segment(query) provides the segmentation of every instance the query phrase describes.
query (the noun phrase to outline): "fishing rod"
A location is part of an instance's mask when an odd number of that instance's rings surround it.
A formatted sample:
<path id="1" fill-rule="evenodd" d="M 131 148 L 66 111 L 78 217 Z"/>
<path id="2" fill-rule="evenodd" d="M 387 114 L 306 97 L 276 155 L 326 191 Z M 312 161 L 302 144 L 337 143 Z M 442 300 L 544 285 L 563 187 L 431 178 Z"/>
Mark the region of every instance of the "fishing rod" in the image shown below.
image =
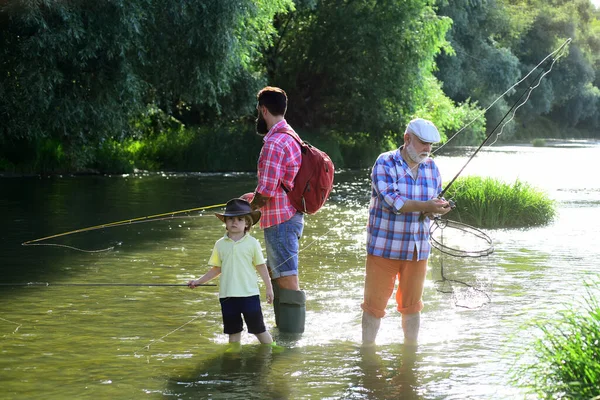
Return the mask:
<path id="1" fill-rule="evenodd" d="M 131 286 L 140 287 L 161 286 L 165 287 L 184 286 L 188 286 L 188 284 L 183 283 L 179 284 L 163 283 L 60 283 L 38 282 L 29 282 L 25 283 L 0 283 L 0 286 L 47 286 L 45 287 L 54 286 L 124 286 L 133 287 Z M 216 284 L 200 284 L 194 286 L 216 286 Z"/>
<path id="2" fill-rule="evenodd" d="M 542 69 L 533 81 L 538 83 L 534 86 L 530 86 L 522 92 L 518 99 L 513 103 L 511 107 L 504 115 L 488 135 L 484 139 L 458 172 L 440 193 L 437 197 L 439 199 L 444 199 L 444 195 L 476 155 L 501 125 L 503 126 L 498 136 L 502 133 L 505 125 L 513 119 L 517 109 L 526 103 L 532 91 L 539 86 L 543 77 L 551 71 L 554 64 L 562 55 L 562 54 L 554 58 L 548 71 Z M 553 55 L 558 54 L 573 40 L 569 38 L 557 49 L 545 58 L 537 65 L 521 80 L 511 87 L 512 88 L 524 81 L 532 72 L 546 61 Z M 450 209 L 454 209 L 456 205 L 454 201 L 450 200 L 448 201 Z M 419 221 L 424 221 L 425 217 L 425 213 L 420 214 Z M 504 121 L 512 111 L 511 119 L 505 122 Z M 523 103 L 519 103 L 526 94 L 528 95 Z M 463 128 L 453 136 L 450 140 L 454 138 Z M 468 126 L 475 121 L 475 119 L 466 125 Z M 508 90 L 501 96 L 501 97 L 508 93 Z M 490 106 L 485 111 L 489 110 Z"/>
<path id="3" fill-rule="evenodd" d="M 61 237 L 73 234 L 96 230 L 100 229 L 120 226 L 128 224 L 147 222 L 164 219 L 169 219 L 163 217 L 169 217 L 174 218 L 175 215 L 197 211 L 201 211 L 212 208 L 222 207 L 226 205 L 225 203 L 214 205 L 194 208 L 183 210 L 175 211 L 159 214 L 141 217 L 103 224 L 88 227 L 44 237 L 27 241 L 22 243 L 23 246 L 42 245 L 40 242 L 50 239 Z M 73 248 L 69 246 L 51 244 L 47 244 L 47 245 L 67 247 Z"/>
<path id="4" fill-rule="evenodd" d="M 554 58 L 550 69 L 546 72 L 543 68 L 533 81 L 533 82 L 540 81 L 534 86 L 530 86 L 522 92 L 518 99 L 513 104 L 496 125 L 492 131 L 488 134 L 479 146 L 458 172 L 440 193 L 437 197 L 441 199 L 444 195 L 475 156 L 490 138 L 510 113 L 523 105 L 519 103 L 524 96 L 528 93 L 530 94 L 541 82 L 541 78 L 551 71 L 553 65 L 562 55 Z M 571 42 L 570 38 L 564 42 L 553 54 L 558 54 L 565 46 Z M 509 121 L 508 121 L 501 127 L 503 128 Z M 450 206 L 453 207 L 453 201 Z M 516 105 L 519 104 L 519 107 Z"/>
<path id="5" fill-rule="evenodd" d="M 469 158 L 458 172 L 440 193 L 437 197 L 441 199 L 447 191 L 452 185 L 463 171 L 490 138 L 495 132 L 500 125 L 509 114 L 516 106 L 531 88 L 530 86 L 528 89 L 524 90 L 517 100 L 513 104 L 509 110 L 507 111 L 494 128 L 485 138 L 474 152 Z M 541 76 L 544 71 L 543 69 L 535 79 L 534 82 Z"/>

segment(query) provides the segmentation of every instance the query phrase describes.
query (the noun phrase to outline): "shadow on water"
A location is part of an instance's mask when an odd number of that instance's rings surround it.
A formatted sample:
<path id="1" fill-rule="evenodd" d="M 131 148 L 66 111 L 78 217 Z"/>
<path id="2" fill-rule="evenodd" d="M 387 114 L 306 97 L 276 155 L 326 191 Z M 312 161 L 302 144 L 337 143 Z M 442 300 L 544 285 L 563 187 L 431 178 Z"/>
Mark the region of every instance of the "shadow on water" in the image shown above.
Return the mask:
<path id="1" fill-rule="evenodd" d="M 221 399 L 285 399 L 290 398 L 287 383 L 284 377 L 278 379 L 274 378 L 273 366 L 277 363 L 279 357 L 289 357 L 289 354 L 274 354 L 269 346 L 255 344 L 257 345 L 243 345 L 240 353 L 232 354 L 225 353 L 226 348 L 223 344 L 219 352 L 204 360 L 190 373 L 170 378 L 163 394 L 180 399 L 202 399 L 206 398 Z"/>
<path id="2" fill-rule="evenodd" d="M 419 375 L 418 364 L 419 354 L 415 347 L 405 348 L 401 344 L 372 349 L 361 349 L 357 344 L 334 344 L 297 347 L 285 347 L 282 353 L 273 353 L 270 348 L 256 344 L 244 345 L 238 354 L 225 354 L 225 345 L 218 351 L 202 361 L 192 370 L 181 371 L 168 379 L 163 395 L 181 399 L 298 399 L 321 398 L 360 399 L 393 399 L 420 400 L 424 398 L 419 393 Z M 340 375 L 340 367 L 345 372 Z"/>
<path id="3" fill-rule="evenodd" d="M 375 348 L 362 348 L 358 350 L 357 359 L 357 365 L 360 367 L 356 384 L 341 397 L 355 399 L 391 399 L 418 400 L 422 398 L 418 393 L 418 372 L 417 361 L 418 355 L 416 347 L 412 346 L 395 345 L 390 347 L 389 352 L 381 351 Z"/>

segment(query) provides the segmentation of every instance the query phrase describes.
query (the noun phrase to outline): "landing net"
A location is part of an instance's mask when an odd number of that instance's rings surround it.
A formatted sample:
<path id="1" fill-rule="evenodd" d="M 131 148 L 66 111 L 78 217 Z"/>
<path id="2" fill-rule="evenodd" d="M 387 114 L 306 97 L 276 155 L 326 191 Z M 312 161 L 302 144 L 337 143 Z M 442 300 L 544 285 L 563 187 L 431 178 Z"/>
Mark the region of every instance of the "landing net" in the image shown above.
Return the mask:
<path id="1" fill-rule="evenodd" d="M 464 308 L 479 308 L 491 301 L 492 281 L 487 273 L 488 268 L 481 268 L 481 264 L 486 262 L 485 258 L 494 252 L 493 240 L 483 231 L 474 227 L 455 221 L 445 219 L 435 218 L 430 228 L 430 238 L 432 246 L 440 252 L 432 257 L 432 273 L 437 292 L 451 294 L 456 306 Z"/>

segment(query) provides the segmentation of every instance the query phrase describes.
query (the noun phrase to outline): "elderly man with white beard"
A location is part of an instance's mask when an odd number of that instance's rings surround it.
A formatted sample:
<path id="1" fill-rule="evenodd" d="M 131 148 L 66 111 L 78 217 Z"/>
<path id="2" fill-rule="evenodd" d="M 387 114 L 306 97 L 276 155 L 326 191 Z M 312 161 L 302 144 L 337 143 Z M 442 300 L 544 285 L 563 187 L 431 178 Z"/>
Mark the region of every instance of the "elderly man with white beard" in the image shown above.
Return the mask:
<path id="1" fill-rule="evenodd" d="M 431 248 L 429 237 L 430 218 L 435 215 L 443 215 L 451 210 L 449 203 L 438 197 L 442 190 L 441 175 L 434 161 L 429 157 L 433 143 L 440 142 L 440 134 L 433 123 L 417 117 L 408 124 L 404 136 L 404 144 L 398 149 L 380 154 L 374 165 L 371 173 L 372 189 L 367 230 L 367 251 L 362 320 L 362 342 L 364 347 L 373 346 L 388 302 L 392 295 L 398 277 L 398 287 L 396 293 L 397 310 L 402 314 L 402 326 L 405 345 L 416 346 L 420 323 L 420 313 L 423 308 L 422 296 L 427 267 L 427 261 Z"/>

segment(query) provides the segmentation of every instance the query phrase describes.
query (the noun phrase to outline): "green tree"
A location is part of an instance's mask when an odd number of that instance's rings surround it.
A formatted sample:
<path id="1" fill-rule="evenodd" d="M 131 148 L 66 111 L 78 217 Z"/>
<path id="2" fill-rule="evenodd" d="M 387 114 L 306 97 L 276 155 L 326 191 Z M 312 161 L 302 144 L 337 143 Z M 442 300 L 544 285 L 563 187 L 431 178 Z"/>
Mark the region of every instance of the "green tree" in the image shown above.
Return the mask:
<path id="1" fill-rule="evenodd" d="M 443 83 L 443 91 L 456 102 L 473 101 L 486 108 L 492 105 L 495 100 L 519 80 L 521 75 L 519 59 L 508 48 L 520 34 L 519 29 L 524 30 L 530 23 L 521 9 L 519 13 L 521 20 L 517 23 L 511 20 L 509 10 L 501 0 L 459 0 L 455 1 L 441 1 L 438 13 L 453 19 L 452 29 L 446 34 L 453 51 L 440 54 L 436 60 L 438 68 L 436 75 Z M 501 98 L 488 111 L 485 118 L 490 129 L 498 123 L 510 107 L 505 97 Z"/>
<path id="2" fill-rule="evenodd" d="M 600 50 L 598 11 L 594 9 L 589 0 L 459 0 L 451 2 L 441 1 L 439 14 L 451 17 L 454 24 L 447 37 L 456 54 L 441 54 L 437 60 L 439 68 L 438 78 L 443 81 L 443 89 L 455 102 L 470 98 L 475 100 L 482 106 L 488 106 L 496 97 L 518 81 L 569 38 L 573 39 L 563 57 L 554 65 L 551 73 L 545 76 L 516 115 L 517 123 L 508 125 L 504 132 L 504 139 L 528 134 L 529 123 L 546 115 L 563 127 L 575 127 L 579 124 L 592 128 L 598 128 L 599 103 L 596 72 L 599 64 Z M 518 87 L 494 105 L 486 115 L 489 128 L 494 127 L 509 109 L 529 87 L 539 83 L 533 80 L 539 72 L 548 70 L 553 59 L 549 59 Z"/>
<path id="3" fill-rule="evenodd" d="M 277 18 L 276 23 L 279 33 L 279 39 L 268 53 L 267 64 L 270 83 L 284 87 L 290 98 L 288 117 L 296 127 L 318 132 L 342 132 L 345 137 L 367 133 L 370 141 L 381 142 L 387 138 L 397 136 L 418 107 L 419 92 L 428 86 L 424 80 L 433 67 L 434 57 L 446 43 L 443 37 L 451 24 L 448 18 L 436 16 L 432 0 L 376 1 L 323 0 L 318 2 L 306 1 L 297 2 L 296 11 Z"/>
<path id="4" fill-rule="evenodd" d="M 595 84 L 600 56 L 600 32 L 598 23 L 598 13 L 588 0 L 567 1 L 563 0 L 556 0 L 549 2 L 544 2 L 530 33 L 537 38 L 546 35 L 546 40 L 553 40 L 548 45 L 555 45 L 567 38 L 573 39 L 568 49 L 568 53 L 556 66 L 556 70 L 548 77 L 552 87 L 552 103 L 548 114 L 560 127 L 576 127 L 582 123 L 591 128 L 599 128 L 598 122 L 600 107 L 600 98 L 598 88 Z"/>
<path id="5" fill-rule="evenodd" d="M 187 1 L 153 1 L 149 14 L 150 18 L 144 38 L 144 44 L 147 54 L 142 76 L 152 89 L 153 100 L 165 111 L 193 124 L 206 124 L 220 118 L 224 109 L 231 118 L 253 112 L 256 92 L 266 82 L 261 50 L 270 46 L 276 32 L 272 23 L 275 12 L 285 14 L 292 5 L 291 0 L 240 0 L 191 2 Z"/>
<path id="6" fill-rule="evenodd" d="M 271 21 L 275 12 L 283 13 L 293 4 L 288 0 L 226 0 L 201 2 L 140 0 L 87 1 L 17 0 L 0 4 L 0 114 L 4 122 L 0 126 L 0 142 L 5 150 L 16 143 L 26 143 L 45 138 L 59 142 L 67 153 L 98 143 L 109 137 L 119 139 L 131 134 L 130 122 L 155 102 L 168 112 L 196 106 L 214 120 L 225 104 L 231 115 L 247 113 L 256 87 L 264 80 L 264 71 L 259 70 L 260 47 L 268 44 L 275 32 Z M 86 162 L 85 156 L 77 155 L 80 162 Z"/>
<path id="7" fill-rule="evenodd" d="M 146 85 L 135 72 L 135 67 L 142 59 L 141 27 L 145 16 L 146 1 L 80 2 L 36 1 L 13 1 L 0 9 L 0 112 L 3 122 L 0 128 L 0 141 L 31 140 L 41 137 L 52 137 L 66 143 L 83 142 L 95 139 L 106 132 L 120 133 L 126 128 L 130 114 L 141 110 L 144 106 L 142 98 Z"/>

